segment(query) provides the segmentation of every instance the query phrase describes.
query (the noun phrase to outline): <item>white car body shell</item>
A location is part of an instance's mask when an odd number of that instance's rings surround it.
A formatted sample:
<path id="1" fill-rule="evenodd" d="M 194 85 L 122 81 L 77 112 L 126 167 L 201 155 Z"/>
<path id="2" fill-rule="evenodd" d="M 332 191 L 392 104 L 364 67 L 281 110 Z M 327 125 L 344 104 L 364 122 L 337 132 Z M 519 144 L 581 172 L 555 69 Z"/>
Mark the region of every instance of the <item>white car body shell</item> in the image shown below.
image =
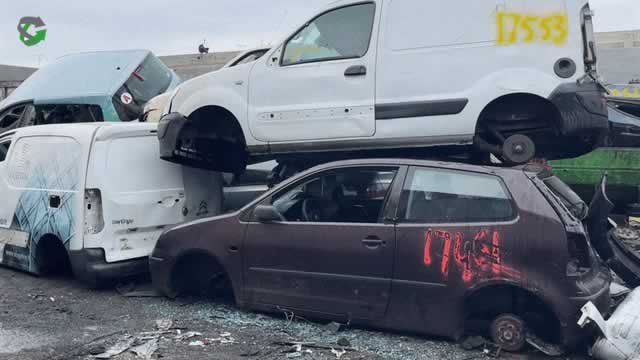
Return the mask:
<path id="1" fill-rule="evenodd" d="M 493 101 L 505 95 L 527 93 L 547 100 L 561 84 L 574 83 L 585 76 L 585 45 L 582 30 L 583 12 L 588 0 L 540 0 L 535 2 L 518 0 L 469 1 L 371 0 L 375 5 L 375 18 L 368 51 L 361 58 L 305 63 L 283 66 L 281 60 L 286 43 L 297 31 L 292 32 L 256 62 L 223 69 L 187 81 L 174 91 L 163 113 L 176 112 L 188 117 L 196 111 L 208 107 L 221 107 L 232 113 L 242 129 L 249 152 L 254 154 L 307 150 L 336 146 L 343 150 L 371 147 L 419 147 L 427 145 L 472 144 L 480 113 Z M 438 106 L 443 104 L 464 106 L 458 113 L 432 114 L 409 116 L 379 116 L 380 106 Z M 573 60 L 577 66 L 572 76 L 562 78 L 554 72 L 554 64 L 564 58 Z M 341 0 L 331 4 L 317 14 L 364 2 L 352 0 Z M 366 66 L 366 76 L 346 77 L 345 70 L 354 66 Z M 510 15 L 526 25 L 510 26 Z M 567 33 L 552 42 L 562 25 Z M 553 16 L 567 23 L 553 25 Z M 532 35 L 522 35 L 532 29 Z"/>

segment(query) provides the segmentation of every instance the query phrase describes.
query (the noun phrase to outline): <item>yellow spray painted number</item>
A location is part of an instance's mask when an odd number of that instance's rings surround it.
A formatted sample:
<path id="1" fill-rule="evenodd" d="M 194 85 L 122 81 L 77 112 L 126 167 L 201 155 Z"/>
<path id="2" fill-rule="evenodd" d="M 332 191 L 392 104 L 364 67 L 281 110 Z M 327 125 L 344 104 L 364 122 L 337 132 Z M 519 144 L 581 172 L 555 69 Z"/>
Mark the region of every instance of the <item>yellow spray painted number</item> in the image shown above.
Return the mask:
<path id="1" fill-rule="evenodd" d="M 611 95 L 615 97 L 636 98 L 640 98 L 640 87 L 634 87 L 634 88 L 612 89 L 610 89 L 610 91 Z"/>
<path id="2" fill-rule="evenodd" d="M 497 43 L 500 45 L 512 45 L 518 43 L 551 43 L 559 46 L 566 44 L 569 34 L 569 21 L 567 15 L 559 13 L 546 16 L 541 16 L 511 12 L 497 12 Z"/>

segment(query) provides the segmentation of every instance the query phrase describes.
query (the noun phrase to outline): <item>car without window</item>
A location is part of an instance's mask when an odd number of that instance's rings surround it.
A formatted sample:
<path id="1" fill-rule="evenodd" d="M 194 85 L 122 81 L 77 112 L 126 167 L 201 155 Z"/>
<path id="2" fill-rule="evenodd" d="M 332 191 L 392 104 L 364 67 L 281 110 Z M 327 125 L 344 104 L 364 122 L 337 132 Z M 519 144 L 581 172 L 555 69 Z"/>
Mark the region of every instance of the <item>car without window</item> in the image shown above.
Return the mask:
<path id="1" fill-rule="evenodd" d="M 166 228 L 185 221 L 221 213 L 222 200 L 221 177 L 208 171 L 189 169 L 161 160 L 157 155 L 157 124 L 91 123 L 36 126 L 14 130 L 0 135 L 0 260 L 0 264 L 38 275 L 63 272 L 71 266 L 75 276 L 94 287 L 104 281 L 148 272 L 148 257 L 162 231 Z"/>
<path id="2" fill-rule="evenodd" d="M 605 89 L 597 80 L 595 45 L 591 11 L 587 0 L 545 0 L 526 2 L 513 0 L 463 1 L 408 0 L 404 1 L 376 0 L 372 1 L 342 0 L 330 4 L 296 29 L 256 61 L 220 70 L 192 79 L 173 92 L 161 120 L 161 156 L 167 160 L 218 171 L 240 173 L 248 162 L 314 153 L 340 154 L 346 151 L 368 151 L 370 156 L 381 156 L 381 150 L 403 150 L 424 154 L 431 147 L 451 146 L 466 154 L 473 145 L 486 162 L 490 152 L 508 163 L 523 164 L 535 156 L 548 159 L 574 157 L 588 152 L 601 142 L 608 129 Z"/>
<path id="3" fill-rule="evenodd" d="M 38 70 L 23 83 L 6 99 L 0 102 L 0 133 L 17 128 L 35 125 L 94 122 L 126 122 L 140 119 L 145 104 L 154 97 L 176 87 L 180 82 L 179 77 L 148 50 L 123 50 L 80 53 L 64 56 Z"/>
<path id="4" fill-rule="evenodd" d="M 575 345 L 583 333 L 575 326 L 580 308 L 590 300 L 604 313 L 609 311 L 610 270 L 602 265 L 588 240 L 598 243 L 606 239 L 607 207 L 598 201 L 589 209 L 567 186 L 523 169 L 507 169 L 418 160 L 365 160 L 345 161 L 321 165 L 286 180 L 237 212 L 173 227 L 161 236 L 149 260 L 153 283 L 158 290 L 171 297 L 186 293 L 201 293 L 232 297 L 239 306 L 264 311 L 289 310 L 306 316 L 404 331 L 458 338 L 466 332 L 480 331 L 489 334 L 506 350 L 519 350 L 524 346 L 527 329 L 549 341 L 570 345 Z"/>

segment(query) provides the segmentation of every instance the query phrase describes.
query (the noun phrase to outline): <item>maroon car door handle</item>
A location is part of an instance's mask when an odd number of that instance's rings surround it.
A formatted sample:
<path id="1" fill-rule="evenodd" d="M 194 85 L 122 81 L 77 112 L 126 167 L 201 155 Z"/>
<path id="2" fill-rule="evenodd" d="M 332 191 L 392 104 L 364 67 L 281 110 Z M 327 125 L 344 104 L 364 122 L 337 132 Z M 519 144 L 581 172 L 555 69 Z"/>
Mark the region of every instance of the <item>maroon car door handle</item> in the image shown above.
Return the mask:
<path id="1" fill-rule="evenodd" d="M 382 246 L 386 245 L 386 242 L 376 237 L 368 237 L 364 239 L 363 238 L 362 242 L 364 246 L 370 249 L 376 249 Z"/>

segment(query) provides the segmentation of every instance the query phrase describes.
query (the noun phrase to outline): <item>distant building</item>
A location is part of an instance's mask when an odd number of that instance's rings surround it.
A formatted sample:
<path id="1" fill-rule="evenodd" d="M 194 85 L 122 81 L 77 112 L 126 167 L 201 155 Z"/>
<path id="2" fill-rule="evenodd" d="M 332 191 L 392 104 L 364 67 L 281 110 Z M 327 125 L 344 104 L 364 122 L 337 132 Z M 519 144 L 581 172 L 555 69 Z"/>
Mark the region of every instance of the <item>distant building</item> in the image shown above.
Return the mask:
<path id="1" fill-rule="evenodd" d="M 624 31 L 610 32 L 596 33 L 596 41 L 600 49 L 609 49 L 636 48 L 640 48 L 640 30 L 633 31 Z"/>
<path id="2" fill-rule="evenodd" d="M 165 64 L 176 72 L 183 80 L 187 80 L 221 68 L 228 62 L 237 56 L 240 52 L 217 52 L 219 53 L 201 54 L 191 54 L 181 55 L 163 56 L 159 57 Z"/>
<path id="3" fill-rule="evenodd" d="M 38 69 L 33 68 L 14 66 L 4 65 L 0 65 L 0 101 L 7 97 L 25 80 L 34 72 Z"/>
<path id="4" fill-rule="evenodd" d="M 616 84 L 626 84 L 632 81 L 640 78 L 640 29 L 633 31 L 624 31 L 614 32 L 596 33 L 596 41 L 598 46 L 599 62 L 598 69 L 600 74 L 607 83 Z"/>

